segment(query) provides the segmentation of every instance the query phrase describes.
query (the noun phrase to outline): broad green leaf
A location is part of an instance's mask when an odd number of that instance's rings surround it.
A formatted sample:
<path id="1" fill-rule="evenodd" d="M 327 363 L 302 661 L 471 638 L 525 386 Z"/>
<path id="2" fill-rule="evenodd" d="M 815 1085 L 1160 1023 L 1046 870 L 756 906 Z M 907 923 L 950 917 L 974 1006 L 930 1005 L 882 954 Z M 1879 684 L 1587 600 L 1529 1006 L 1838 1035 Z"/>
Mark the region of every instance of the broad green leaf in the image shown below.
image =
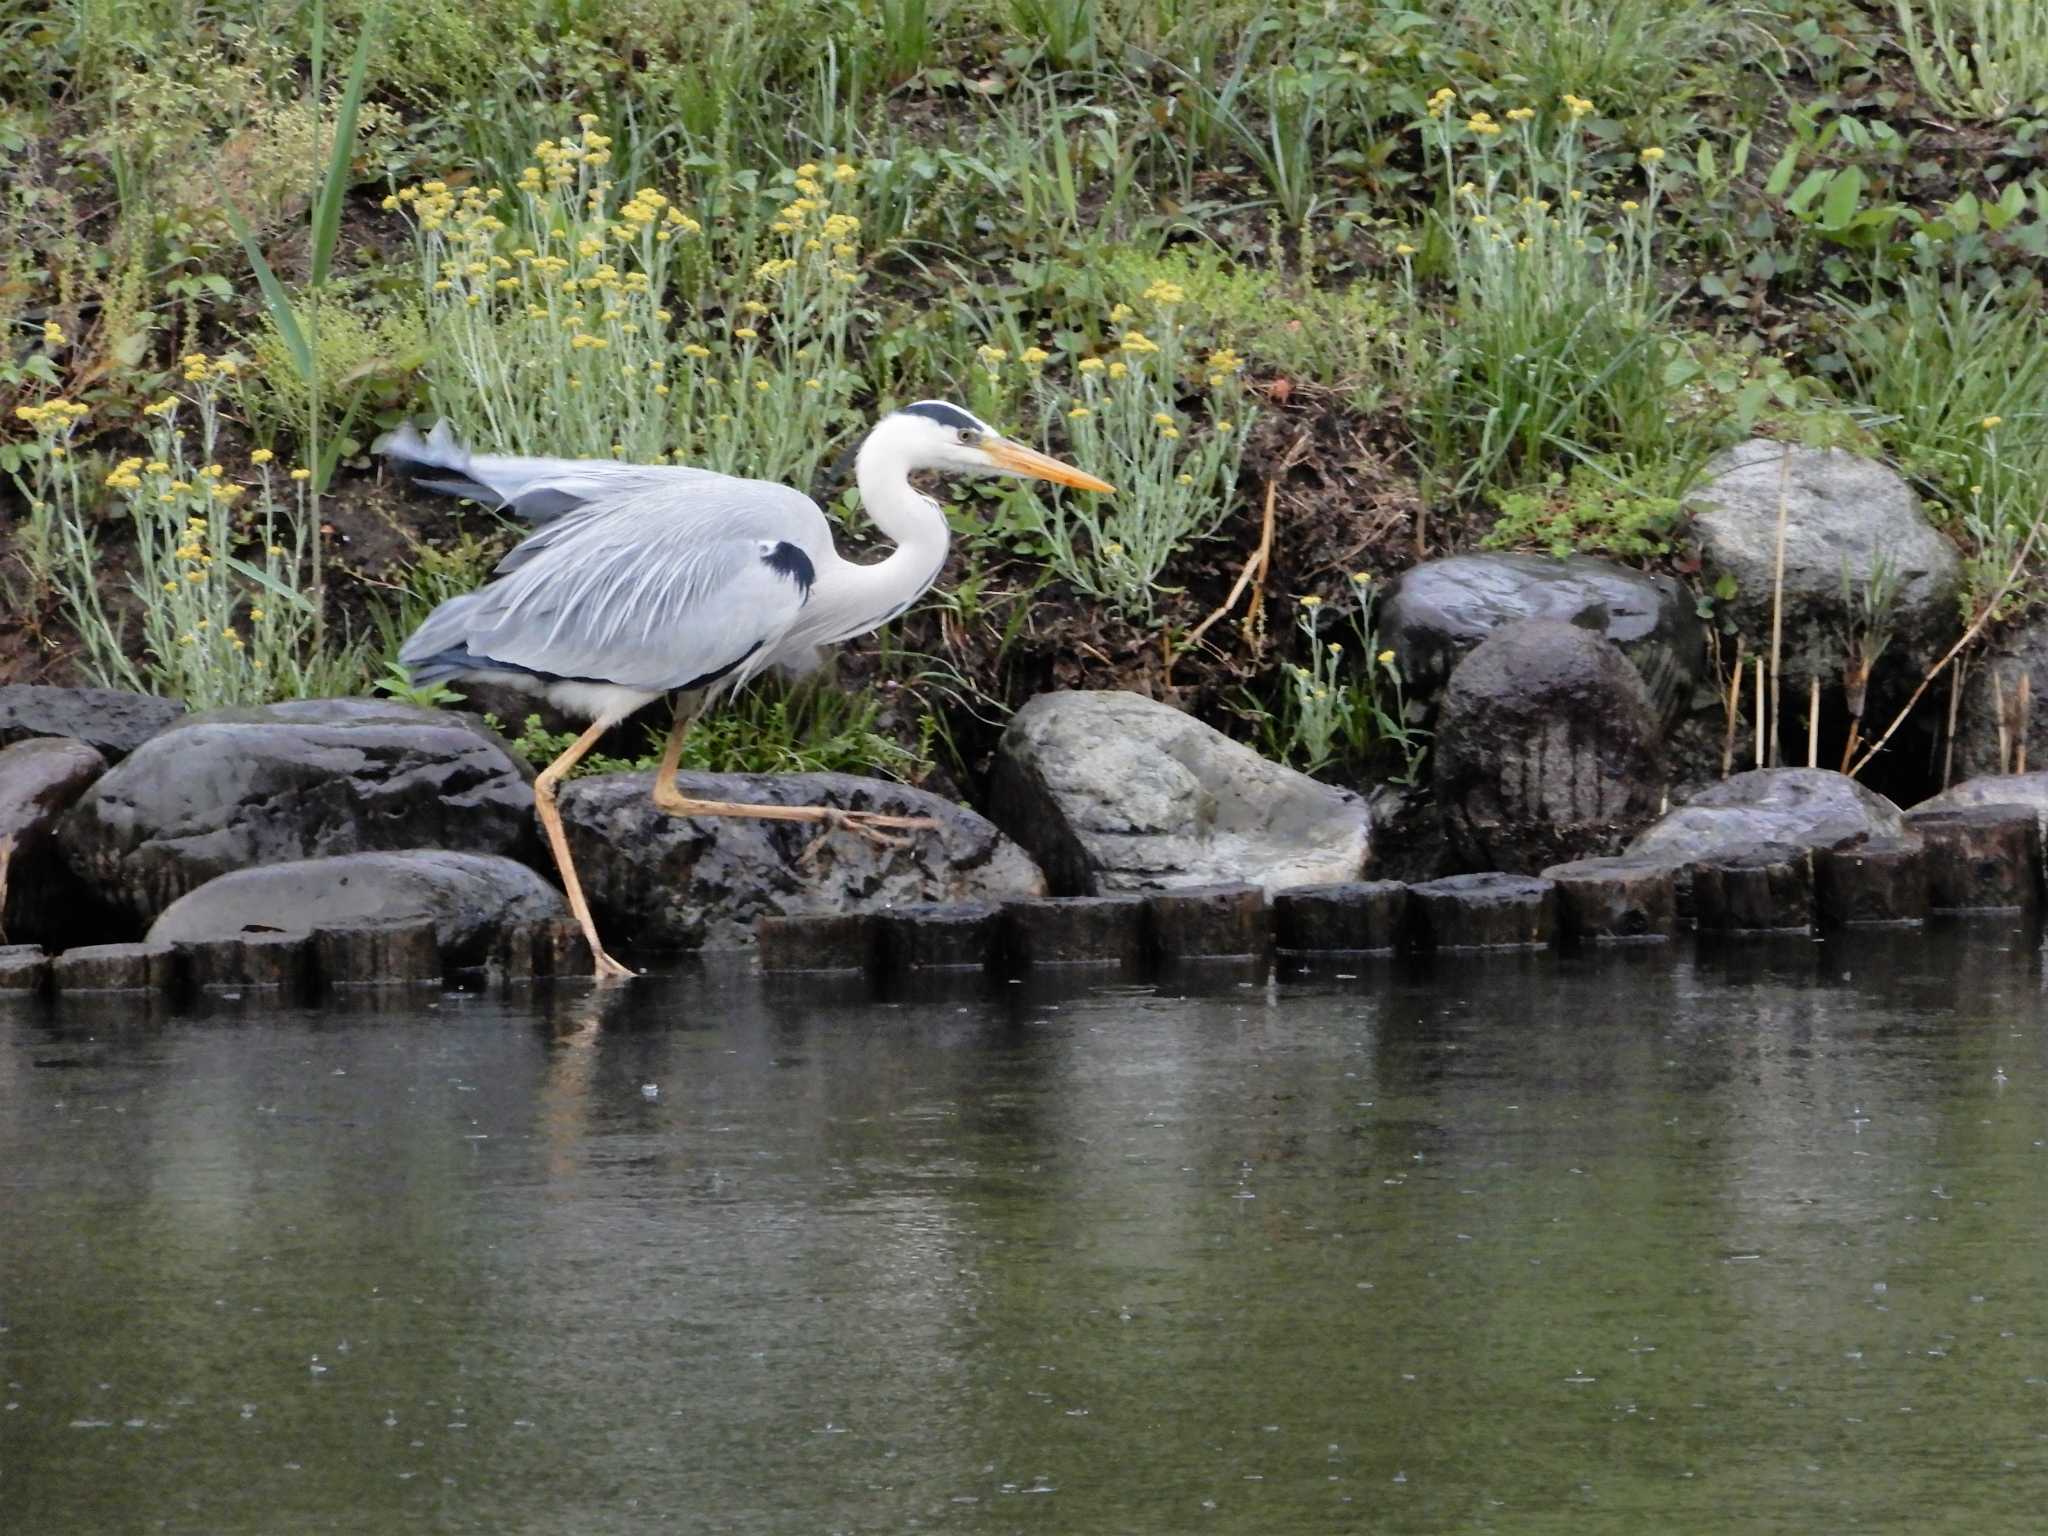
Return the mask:
<path id="1" fill-rule="evenodd" d="M 1848 225 L 1856 211 L 1866 185 L 1864 174 L 1859 168 L 1852 166 L 1837 172 L 1830 182 L 1822 206 L 1822 222 L 1824 226 L 1838 228 Z"/>
<path id="2" fill-rule="evenodd" d="M 1782 196 L 1790 185 L 1799 160 L 1799 147 L 1796 143 L 1786 149 L 1774 167 L 1766 182 L 1764 190 L 1766 195 L 1772 197 Z"/>

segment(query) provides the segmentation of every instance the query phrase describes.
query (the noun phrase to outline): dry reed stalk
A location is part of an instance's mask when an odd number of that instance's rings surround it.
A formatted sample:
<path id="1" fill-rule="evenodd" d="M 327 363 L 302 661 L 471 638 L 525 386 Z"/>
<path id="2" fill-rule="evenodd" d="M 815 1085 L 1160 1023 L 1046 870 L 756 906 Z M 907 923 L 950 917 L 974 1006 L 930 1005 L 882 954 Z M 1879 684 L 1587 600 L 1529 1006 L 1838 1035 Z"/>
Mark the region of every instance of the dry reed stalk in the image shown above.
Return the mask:
<path id="1" fill-rule="evenodd" d="M 2016 734 L 2017 740 L 2014 771 L 2017 775 L 2027 773 L 2027 749 L 2031 702 L 2030 679 L 2030 669 L 2023 668 L 2017 681 L 2016 694 L 2017 706 Z"/>
<path id="2" fill-rule="evenodd" d="M 1756 710 L 1755 753 L 1756 767 L 1760 769 L 1766 766 L 1766 754 L 1769 731 L 1765 713 L 1765 659 L 1760 656 L 1755 659 L 1755 688 Z"/>
<path id="3" fill-rule="evenodd" d="M 1725 780 L 1731 774 L 1740 707 L 1740 699 L 1744 673 L 1743 662 L 1744 637 L 1738 633 L 1724 711 L 1725 725 L 1720 777 Z"/>
<path id="4" fill-rule="evenodd" d="M 1896 732 L 1926 691 L 1962 652 L 1976 640 L 2018 580 L 2044 523 L 2048 521 L 2047 508 L 2034 521 L 2001 585 L 1981 607 L 1976 618 L 1927 673 L 1897 715 L 1850 771 L 1852 777 L 1861 772 Z M 1954 707 L 1952 703 L 1950 737 L 1953 742 Z"/>
<path id="5" fill-rule="evenodd" d="M 1815 674 L 1810 680 L 1810 692 L 1808 718 L 1808 750 L 1806 766 L 1810 769 L 1817 768 L 1818 754 L 1818 729 L 1820 705 L 1820 680 Z"/>

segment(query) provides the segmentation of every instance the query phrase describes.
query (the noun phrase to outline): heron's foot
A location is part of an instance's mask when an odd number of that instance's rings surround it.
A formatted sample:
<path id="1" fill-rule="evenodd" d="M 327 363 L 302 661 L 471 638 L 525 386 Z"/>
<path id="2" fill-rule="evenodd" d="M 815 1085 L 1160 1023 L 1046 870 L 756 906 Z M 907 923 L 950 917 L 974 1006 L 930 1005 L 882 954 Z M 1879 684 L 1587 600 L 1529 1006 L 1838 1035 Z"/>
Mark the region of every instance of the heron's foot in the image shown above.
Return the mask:
<path id="1" fill-rule="evenodd" d="M 638 973 L 615 959 L 602 949 L 593 947 L 594 975 L 601 984 L 635 978 Z"/>
<path id="2" fill-rule="evenodd" d="M 849 832 L 874 847 L 884 850 L 909 846 L 912 838 L 899 834 L 921 830 L 936 830 L 940 824 L 932 818 L 895 816 L 878 813 L 845 811 L 835 807 L 817 807 L 825 829 L 807 844 L 798 859 L 799 865 L 810 866 L 821 847 L 838 831 Z"/>

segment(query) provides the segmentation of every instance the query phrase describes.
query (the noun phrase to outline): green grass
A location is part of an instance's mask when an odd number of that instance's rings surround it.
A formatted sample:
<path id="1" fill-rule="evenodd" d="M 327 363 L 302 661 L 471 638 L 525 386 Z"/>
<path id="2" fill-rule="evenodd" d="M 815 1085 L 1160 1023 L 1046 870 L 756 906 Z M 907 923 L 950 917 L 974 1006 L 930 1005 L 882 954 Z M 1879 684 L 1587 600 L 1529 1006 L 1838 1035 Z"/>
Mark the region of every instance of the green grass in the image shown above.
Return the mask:
<path id="1" fill-rule="evenodd" d="M 1987 589 L 2021 546 L 2048 489 L 2040 263 L 2048 254 L 2048 193 L 2036 154 L 2048 98 L 2048 18 L 2020 0 L 1758 0 L 1399 0 L 1345 7 L 1308 0 L 766 0 L 420 0 L 335 0 L 324 11 L 270 0 L 0 1 L 0 470 L 21 487 L 1 578 L 23 629 L 95 670 L 205 697 L 246 688 L 221 657 L 214 677 L 169 666 L 176 607 L 85 562 L 154 549 L 112 474 L 155 430 L 143 406 L 195 388 L 181 359 L 199 352 L 241 368 L 207 382 L 231 479 L 255 488 L 257 447 L 333 486 L 311 519 L 354 515 L 373 428 L 436 412 L 489 448 L 691 461 L 802 484 L 846 513 L 844 455 L 877 410 L 919 395 L 952 396 L 1127 487 L 1115 503 L 966 494 L 952 594 L 909 623 L 936 658 L 880 652 L 883 677 L 952 671 L 971 704 L 939 724 L 973 733 L 1058 673 L 1037 617 L 1063 613 L 1103 658 L 1159 652 L 1208 615 L 1256 542 L 1265 480 L 1284 454 L 1319 527 L 1354 519 L 1360 545 L 1332 542 L 1302 579 L 1330 595 L 1349 572 L 1475 542 L 1681 564 L 1669 503 L 1712 450 L 1757 431 L 1883 450 L 1923 484 Z M 1248 686 L 1276 751 L 1351 774 L 1402 724 L 1360 642 L 1333 654 L 1291 623 L 1231 622 L 1205 632 L 1206 708 Z M 399 577 L 320 572 L 311 545 L 287 584 L 354 625 L 299 636 L 266 664 L 270 688 L 371 686 L 425 603 L 484 576 L 480 546 L 420 546 Z M 732 730 L 877 749 L 846 721 L 787 727 L 745 704 Z M 869 733 L 907 748 L 918 727 L 884 711 Z M 1121 350 L 1135 326 L 1161 353 Z M 1145 294 L 1177 293 L 1164 322 Z"/>

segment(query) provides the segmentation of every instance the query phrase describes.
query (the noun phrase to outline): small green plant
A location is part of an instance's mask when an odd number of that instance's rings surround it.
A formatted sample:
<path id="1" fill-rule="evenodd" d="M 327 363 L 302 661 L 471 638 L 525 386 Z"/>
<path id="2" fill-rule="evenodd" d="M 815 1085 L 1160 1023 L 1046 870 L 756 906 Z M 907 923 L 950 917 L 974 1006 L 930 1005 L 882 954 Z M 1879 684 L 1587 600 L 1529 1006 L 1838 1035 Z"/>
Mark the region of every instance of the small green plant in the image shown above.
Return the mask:
<path id="1" fill-rule="evenodd" d="M 1307 663 L 1287 662 L 1275 711 L 1248 697 L 1243 704 L 1258 722 L 1266 752 L 1311 774 L 1327 773 L 1333 766 L 1358 783 L 1375 776 L 1406 785 L 1419 784 L 1427 753 L 1427 734 L 1410 722 L 1403 680 L 1395 653 L 1379 644 L 1372 620 L 1373 601 L 1369 574 L 1360 571 L 1350 579 L 1352 606 L 1344 621 L 1326 624 L 1323 599 L 1311 593 L 1300 600 L 1295 629 Z M 1347 638 L 1332 638 L 1333 630 Z"/>
<path id="2" fill-rule="evenodd" d="M 135 537 L 135 570 L 130 582 L 139 618 L 139 640 L 109 606 L 97 538 L 88 523 L 91 500 L 69 442 L 85 410 L 61 399 L 21 410 L 43 438 L 44 453 L 32 464 L 27 496 L 46 518 L 53 548 L 50 579 L 84 648 L 83 671 L 100 685 L 167 694 L 201 709 L 301 696 L 332 670 L 315 645 L 317 605 L 308 585 L 313 529 L 304 469 L 279 476 L 267 449 L 252 456 L 258 479 L 253 485 L 229 481 L 219 461 L 219 380 L 233 364 L 192 353 L 185 360 L 197 437 L 178 423 L 183 400 L 170 395 L 147 408 L 149 454 L 124 457 L 104 477 L 104 485 L 125 503 Z"/>
<path id="3" fill-rule="evenodd" d="M 914 784 L 932 770 L 929 758 L 904 746 L 882 729 L 883 700 L 870 690 L 845 691 L 825 682 L 780 683 L 765 679 L 719 702 L 692 722 L 684 741 L 680 767 L 692 771 L 730 773 L 846 772 L 883 775 Z M 574 735 L 547 731 L 538 715 L 530 715 L 511 744 L 535 767 L 546 766 L 570 746 Z M 669 725 L 649 726 L 645 752 L 634 758 L 585 757 L 574 774 L 649 771 L 658 765 Z"/>
<path id="4" fill-rule="evenodd" d="M 647 186 L 624 196 L 611 178 L 612 142 L 586 113 L 580 137 L 541 141 L 512 193 L 433 180 L 394 193 L 385 206 L 408 214 L 416 230 L 420 284 L 433 339 L 425 375 L 434 409 L 494 451 L 677 462 L 807 486 L 860 420 L 850 405 L 860 381 L 847 352 L 861 270 L 858 169 L 849 162 L 798 165 L 765 187 L 732 184 L 674 199 Z"/>
<path id="5" fill-rule="evenodd" d="M 1567 475 L 1552 471 L 1540 485 L 1488 493 L 1500 516 L 1482 541 L 1486 548 L 1501 549 L 1536 547 L 1558 556 L 1590 552 L 1639 561 L 1669 554 L 1671 536 L 1683 518 L 1677 495 L 1642 488 L 1604 464 L 1580 463 Z"/>
<path id="6" fill-rule="evenodd" d="M 1044 374 L 1045 353 L 1032 349 L 1021 360 L 1037 397 L 1043 435 L 1063 427 L 1075 458 L 1118 488 L 1113 497 L 1044 502 L 1022 491 L 1013 504 L 1013 521 L 1042 551 L 1060 577 L 1137 623 L 1150 620 L 1160 594 L 1159 577 L 1174 553 L 1213 535 L 1233 508 L 1246 427 L 1252 410 L 1239 378 L 1243 359 L 1225 347 L 1191 358 L 1177 310 L 1186 297 L 1179 285 L 1162 281 L 1147 289 L 1148 331 L 1132 325 L 1136 312 L 1121 304 L 1110 312 L 1118 343 L 1111 357 L 1083 357 L 1073 366 L 1079 389 L 1069 394 L 1054 389 Z M 1192 412 L 1180 408 L 1183 377 L 1195 363 L 1200 405 Z M 983 356 L 991 372 L 1008 362 L 1002 349 L 986 348 Z"/>
<path id="7" fill-rule="evenodd" d="M 1657 294 L 1652 243 L 1666 152 L 1653 144 L 1639 152 L 1642 192 L 1600 207 L 1589 189 L 1581 121 L 1595 110 L 1591 101 L 1571 95 L 1552 113 L 1516 106 L 1500 122 L 1482 108 L 1461 116 L 1448 86 L 1431 99 L 1421 128 L 1439 164 L 1445 198 L 1433 222 L 1430 247 L 1448 266 L 1455 311 L 1452 324 L 1434 326 L 1443 350 L 1416 403 L 1417 428 L 1426 446 L 1422 468 L 1461 495 L 1533 470 L 1550 453 L 1578 456 L 1626 449 L 1642 456 L 1667 457 L 1675 448 L 1662 373 L 1661 329 L 1671 304 Z M 1396 249 L 1409 273 L 1419 252 L 1405 243 Z"/>
<path id="8" fill-rule="evenodd" d="M 2034 0 L 1893 0 L 1902 42 L 1920 87 L 1946 114 L 1989 121 L 2048 107 L 2048 13 Z"/>

